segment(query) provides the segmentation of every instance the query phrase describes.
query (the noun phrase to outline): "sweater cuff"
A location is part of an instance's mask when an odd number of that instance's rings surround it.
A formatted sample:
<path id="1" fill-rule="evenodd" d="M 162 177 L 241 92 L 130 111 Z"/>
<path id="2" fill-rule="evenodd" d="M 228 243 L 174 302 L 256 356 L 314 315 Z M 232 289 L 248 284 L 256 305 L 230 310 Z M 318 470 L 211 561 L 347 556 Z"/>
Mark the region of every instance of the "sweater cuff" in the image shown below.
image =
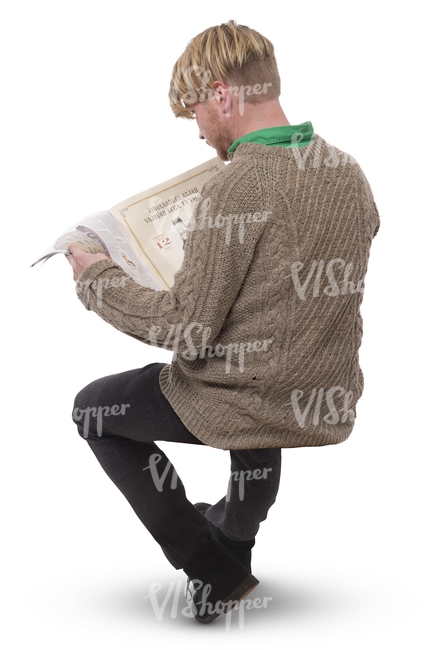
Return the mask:
<path id="1" fill-rule="evenodd" d="M 78 297 L 86 309 L 89 310 L 89 291 L 94 282 L 96 282 L 101 274 L 108 270 L 113 269 L 120 271 L 123 275 L 127 275 L 120 265 L 109 259 L 96 261 L 86 268 L 80 275 L 76 283 L 75 288 Z"/>

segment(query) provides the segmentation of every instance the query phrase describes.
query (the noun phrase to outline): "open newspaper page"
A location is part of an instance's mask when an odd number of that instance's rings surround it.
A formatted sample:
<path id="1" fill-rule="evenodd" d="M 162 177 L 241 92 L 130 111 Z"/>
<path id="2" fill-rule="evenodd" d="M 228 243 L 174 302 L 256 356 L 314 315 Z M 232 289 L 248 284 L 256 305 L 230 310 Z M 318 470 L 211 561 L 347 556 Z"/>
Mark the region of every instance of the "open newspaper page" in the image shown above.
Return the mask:
<path id="1" fill-rule="evenodd" d="M 138 194 L 116 205 L 110 210 L 152 278 L 161 288 L 169 290 L 173 286 L 175 273 L 180 269 L 183 261 L 187 230 L 194 208 L 202 187 L 212 174 L 226 165 L 216 156 L 211 160 L 192 169 L 170 180 Z"/>
<path id="2" fill-rule="evenodd" d="M 113 216 L 109 211 L 103 211 L 91 215 L 71 226 L 61 235 L 51 247 L 46 250 L 32 266 L 58 253 L 69 254 L 68 246 L 75 245 L 88 253 L 102 253 L 109 257 L 122 266 L 125 271 L 139 284 L 158 290 L 161 288 L 153 277 L 151 277 L 147 268 L 143 265 Z"/>
<path id="3" fill-rule="evenodd" d="M 187 229 L 202 187 L 212 174 L 224 167 L 224 163 L 217 157 L 209 161 L 161 184 L 123 201 L 109 210 L 92 214 L 75 223 L 62 233 L 53 245 L 46 250 L 32 266 L 59 253 L 70 254 L 68 249 L 69 245 L 75 245 L 88 253 L 103 253 L 120 265 L 137 283 L 158 290 L 170 290 L 174 283 L 174 275 L 182 266 Z"/>

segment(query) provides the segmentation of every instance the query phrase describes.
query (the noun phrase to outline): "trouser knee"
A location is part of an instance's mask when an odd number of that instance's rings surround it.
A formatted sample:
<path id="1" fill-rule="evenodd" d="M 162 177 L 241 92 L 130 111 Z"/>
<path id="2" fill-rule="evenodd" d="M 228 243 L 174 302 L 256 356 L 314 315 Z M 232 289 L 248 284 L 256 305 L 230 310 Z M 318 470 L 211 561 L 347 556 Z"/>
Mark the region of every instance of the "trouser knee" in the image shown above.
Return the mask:
<path id="1" fill-rule="evenodd" d="M 102 428 L 103 408 L 91 405 L 91 401 L 88 400 L 88 394 L 87 387 L 78 393 L 75 399 L 72 414 L 72 418 L 77 427 L 78 433 L 84 438 L 96 439 L 102 437 Z"/>

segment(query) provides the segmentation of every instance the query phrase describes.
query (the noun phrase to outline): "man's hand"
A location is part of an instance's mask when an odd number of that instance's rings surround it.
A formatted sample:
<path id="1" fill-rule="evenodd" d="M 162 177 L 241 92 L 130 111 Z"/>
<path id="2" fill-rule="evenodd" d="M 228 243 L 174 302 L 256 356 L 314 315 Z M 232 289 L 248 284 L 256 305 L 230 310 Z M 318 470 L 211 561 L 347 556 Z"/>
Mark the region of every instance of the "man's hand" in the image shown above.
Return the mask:
<path id="1" fill-rule="evenodd" d="M 67 247 L 72 254 L 73 255 L 66 257 L 73 269 L 73 275 L 75 282 L 79 278 L 80 274 L 89 266 L 95 262 L 104 259 L 108 259 L 103 253 L 93 254 L 87 253 L 83 251 L 78 247 L 74 245 Z"/>

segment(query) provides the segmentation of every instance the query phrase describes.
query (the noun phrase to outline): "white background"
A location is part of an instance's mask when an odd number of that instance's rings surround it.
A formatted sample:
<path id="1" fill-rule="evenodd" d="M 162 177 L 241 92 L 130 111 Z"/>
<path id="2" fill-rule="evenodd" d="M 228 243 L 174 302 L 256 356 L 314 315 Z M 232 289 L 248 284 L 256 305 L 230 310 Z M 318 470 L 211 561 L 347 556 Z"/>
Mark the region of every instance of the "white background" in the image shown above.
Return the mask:
<path id="1" fill-rule="evenodd" d="M 4 648 L 146 649 L 159 646 L 184 648 L 240 646 L 345 649 L 444 648 L 443 613 L 443 373 L 441 304 L 443 300 L 443 116 L 439 2 L 286 2 L 155 3 L 139 0 L 48 1 L 4 3 L 1 12 L 1 165 L 3 354 L 2 429 L 2 603 Z M 262 526 L 254 552 L 254 572 L 261 582 L 254 595 L 273 598 L 266 609 L 246 611 L 243 624 L 234 613 L 229 630 L 222 616 L 208 627 L 173 611 L 170 600 L 160 621 L 147 597 L 151 583 L 160 582 L 164 597 L 171 583 L 185 582 L 184 573 L 173 569 L 79 435 L 70 417 L 74 395 L 92 379 L 159 361 L 169 362 L 172 354 L 126 337 L 83 308 L 75 294 L 71 268 L 62 255 L 35 271 L 28 265 L 71 223 L 212 157 L 213 153 L 198 137 L 196 123 L 175 119 L 166 99 L 172 66 L 190 39 L 205 28 L 233 18 L 265 34 L 275 45 L 282 81 L 282 105 L 292 124 L 311 120 L 317 133 L 357 159 L 370 181 L 381 216 L 381 229 L 373 243 L 363 305 L 364 335 L 360 358 L 366 381 L 354 431 L 346 443 L 332 447 L 284 450 L 280 497 Z M 227 451 L 164 444 L 193 501 L 217 501 L 225 492 L 229 468 Z"/>

